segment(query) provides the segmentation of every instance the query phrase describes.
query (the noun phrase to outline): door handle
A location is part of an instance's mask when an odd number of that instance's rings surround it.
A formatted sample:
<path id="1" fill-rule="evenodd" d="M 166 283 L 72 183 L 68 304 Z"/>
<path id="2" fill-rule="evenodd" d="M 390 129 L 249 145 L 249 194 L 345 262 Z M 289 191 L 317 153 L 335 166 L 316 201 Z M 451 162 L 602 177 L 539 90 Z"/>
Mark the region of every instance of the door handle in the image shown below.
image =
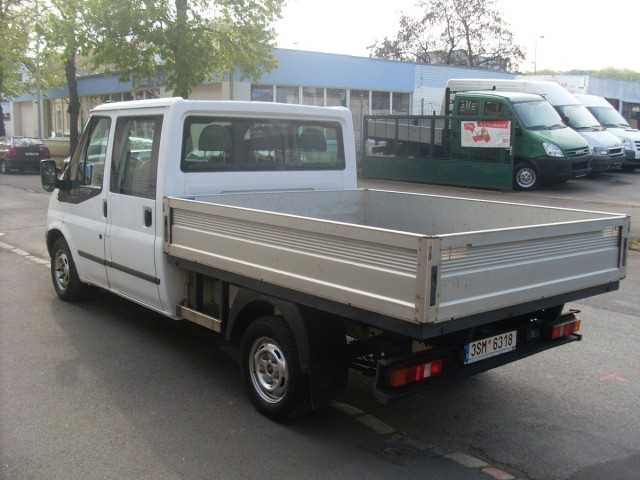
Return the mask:
<path id="1" fill-rule="evenodd" d="M 152 224 L 152 209 L 149 207 L 144 207 L 144 225 L 149 228 Z"/>
<path id="2" fill-rule="evenodd" d="M 107 218 L 108 212 L 107 204 L 107 200 L 105 199 L 103 199 L 102 208 L 103 206 L 103 217 Z"/>

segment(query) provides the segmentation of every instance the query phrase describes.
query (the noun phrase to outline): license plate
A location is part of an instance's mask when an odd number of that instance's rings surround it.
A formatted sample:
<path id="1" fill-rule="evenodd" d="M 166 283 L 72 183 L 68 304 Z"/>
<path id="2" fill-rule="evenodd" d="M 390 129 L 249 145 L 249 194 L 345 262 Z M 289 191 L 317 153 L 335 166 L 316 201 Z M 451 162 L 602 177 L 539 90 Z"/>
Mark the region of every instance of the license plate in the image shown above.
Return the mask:
<path id="1" fill-rule="evenodd" d="M 469 364 L 515 350 L 517 343 L 517 330 L 504 333 L 472 342 L 465 345 L 464 350 L 464 363 Z"/>
<path id="2" fill-rule="evenodd" d="M 25 152 L 25 156 L 38 156 L 39 154 L 39 152 Z"/>

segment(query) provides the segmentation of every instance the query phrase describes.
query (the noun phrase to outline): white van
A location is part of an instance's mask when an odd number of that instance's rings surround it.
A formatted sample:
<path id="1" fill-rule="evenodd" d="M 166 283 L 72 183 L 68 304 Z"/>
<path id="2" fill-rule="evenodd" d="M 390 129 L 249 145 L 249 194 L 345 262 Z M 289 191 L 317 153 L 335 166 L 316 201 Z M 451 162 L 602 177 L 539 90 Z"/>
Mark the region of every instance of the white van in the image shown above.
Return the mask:
<path id="1" fill-rule="evenodd" d="M 627 121 L 605 98 L 593 95 L 577 94 L 576 98 L 582 102 L 604 127 L 622 141 L 624 146 L 626 155 L 623 165 L 623 169 L 634 169 L 640 167 L 640 131 L 631 127 Z"/>
<path id="2" fill-rule="evenodd" d="M 606 130 L 581 102 L 577 98 L 558 83 L 547 81 L 520 79 L 513 80 L 501 79 L 450 79 L 446 85 L 450 95 L 460 92 L 472 90 L 487 90 L 512 91 L 536 94 L 540 95 L 552 104 L 561 116 L 564 123 L 576 131 L 587 141 L 592 151 L 592 160 L 591 165 L 593 173 L 600 173 L 612 169 L 622 168 L 624 156 L 624 147 L 618 138 Z"/>

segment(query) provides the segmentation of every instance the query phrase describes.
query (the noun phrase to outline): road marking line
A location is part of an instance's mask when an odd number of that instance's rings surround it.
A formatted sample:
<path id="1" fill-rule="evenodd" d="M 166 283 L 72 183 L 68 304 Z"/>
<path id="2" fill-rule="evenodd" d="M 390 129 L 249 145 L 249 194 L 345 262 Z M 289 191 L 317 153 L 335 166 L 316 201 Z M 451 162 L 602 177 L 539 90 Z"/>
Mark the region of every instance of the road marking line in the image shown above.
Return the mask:
<path id="1" fill-rule="evenodd" d="M 347 415 L 351 416 L 355 416 L 364 415 L 365 412 L 354 406 L 345 403 L 334 401 L 330 404 L 333 408 Z"/>
<path id="2" fill-rule="evenodd" d="M 382 435 L 386 435 L 394 433 L 395 429 L 381 420 L 369 414 L 366 414 L 355 418 L 357 421 L 368 428 L 372 430 L 376 433 Z"/>
<path id="3" fill-rule="evenodd" d="M 460 452 L 454 452 L 450 454 L 444 456 L 445 457 L 459 464 L 468 468 L 478 468 L 489 467 L 488 463 L 482 460 L 467 454 Z"/>
<path id="4" fill-rule="evenodd" d="M 515 480 L 514 476 L 504 471 L 494 467 L 488 467 L 481 470 L 481 471 L 497 480 Z"/>
<path id="5" fill-rule="evenodd" d="M 36 264 L 44 266 L 48 268 L 50 267 L 50 261 L 33 255 L 26 251 L 18 248 L 10 244 L 0 241 L 0 248 L 11 251 L 11 252 L 16 254 Z M 5 234 L 0 234 L 1 235 Z"/>

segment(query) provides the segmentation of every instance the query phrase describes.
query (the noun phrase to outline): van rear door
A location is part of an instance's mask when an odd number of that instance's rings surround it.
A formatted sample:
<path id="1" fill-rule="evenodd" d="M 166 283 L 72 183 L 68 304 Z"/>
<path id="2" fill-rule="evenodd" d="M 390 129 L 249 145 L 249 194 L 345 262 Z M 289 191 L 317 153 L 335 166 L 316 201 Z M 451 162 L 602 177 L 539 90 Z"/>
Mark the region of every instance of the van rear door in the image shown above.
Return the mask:
<path id="1" fill-rule="evenodd" d="M 152 307 L 160 308 L 159 285 L 155 260 L 156 229 L 161 227 L 157 224 L 156 197 L 156 177 L 158 161 L 158 152 L 163 115 L 145 115 L 143 116 L 121 116 L 117 119 L 111 170 L 111 185 L 109 195 L 109 229 L 107 245 L 108 256 L 107 273 L 111 288 L 126 296 Z"/>

